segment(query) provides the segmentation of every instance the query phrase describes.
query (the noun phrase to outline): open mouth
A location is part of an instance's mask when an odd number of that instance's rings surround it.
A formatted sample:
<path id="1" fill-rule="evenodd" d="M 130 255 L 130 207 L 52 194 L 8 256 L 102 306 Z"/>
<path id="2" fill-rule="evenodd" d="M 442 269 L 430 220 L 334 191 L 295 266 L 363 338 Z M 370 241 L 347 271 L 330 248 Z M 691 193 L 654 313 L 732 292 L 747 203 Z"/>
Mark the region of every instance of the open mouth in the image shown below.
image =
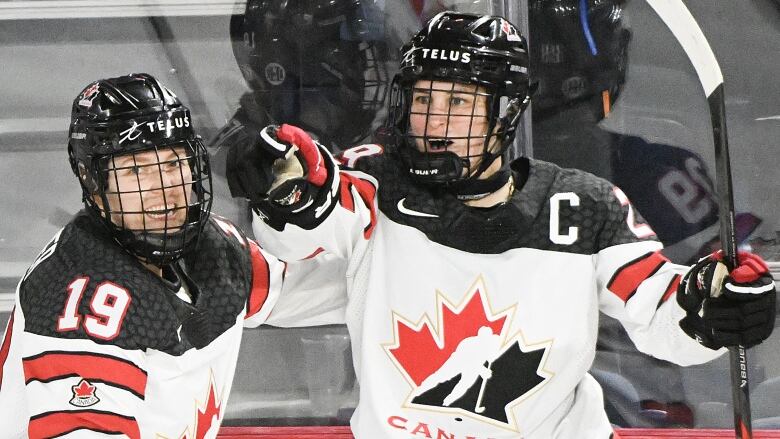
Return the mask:
<path id="1" fill-rule="evenodd" d="M 177 209 L 176 205 L 172 203 L 167 205 L 155 205 L 145 210 L 146 215 L 154 219 L 164 220 L 164 219 L 173 217 Z"/>
<path id="2" fill-rule="evenodd" d="M 444 138 L 429 138 L 427 140 L 429 147 L 430 152 L 441 152 L 446 150 L 448 146 L 452 145 L 454 142 L 451 140 Z"/>

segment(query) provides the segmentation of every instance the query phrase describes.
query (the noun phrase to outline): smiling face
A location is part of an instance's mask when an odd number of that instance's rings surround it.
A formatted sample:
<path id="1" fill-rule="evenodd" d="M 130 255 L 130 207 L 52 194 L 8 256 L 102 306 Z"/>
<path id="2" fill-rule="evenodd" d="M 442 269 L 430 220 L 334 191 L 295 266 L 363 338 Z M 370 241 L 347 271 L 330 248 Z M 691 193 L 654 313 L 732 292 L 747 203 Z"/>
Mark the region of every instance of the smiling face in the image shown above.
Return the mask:
<path id="1" fill-rule="evenodd" d="M 419 80 L 414 84 L 410 114 L 410 135 L 414 137 L 416 149 L 424 153 L 439 153 L 447 151 L 455 154 L 468 163 L 468 169 L 464 169 L 465 176 L 474 173 L 481 161 L 488 133 L 488 108 L 489 96 L 483 88 L 476 85 L 444 81 Z M 495 171 L 489 168 L 480 178 L 487 178 Z M 490 166 L 497 169 L 501 166 L 499 159 Z M 491 149 L 498 147 L 498 143 L 494 139 L 491 143 Z"/>
<path id="2" fill-rule="evenodd" d="M 119 227 L 132 231 L 159 233 L 170 233 L 178 231 L 187 219 L 188 205 L 195 202 L 192 191 L 193 176 L 188 159 L 187 149 L 183 147 L 165 147 L 159 149 L 114 156 L 108 159 L 105 167 L 107 178 L 105 196 L 108 202 L 111 221 Z M 103 209 L 101 199 L 95 198 L 96 203 Z"/>

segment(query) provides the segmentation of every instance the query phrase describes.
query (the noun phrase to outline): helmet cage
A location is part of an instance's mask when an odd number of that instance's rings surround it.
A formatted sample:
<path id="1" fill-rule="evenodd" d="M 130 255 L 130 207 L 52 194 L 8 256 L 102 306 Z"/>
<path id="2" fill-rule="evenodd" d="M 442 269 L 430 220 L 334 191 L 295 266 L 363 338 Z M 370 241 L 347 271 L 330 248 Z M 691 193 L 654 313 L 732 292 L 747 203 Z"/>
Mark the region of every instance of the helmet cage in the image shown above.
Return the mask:
<path id="1" fill-rule="evenodd" d="M 209 216 L 212 200 L 211 178 L 206 148 L 198 138 L 177 143 L 133 150 L 127 153 L 103 155 L 93 158 L 91 173 L 96 184 L 93 191 L 89 193 L 86 185 L 82 184 L 85 204 L 109 229 L 120 244 L 140 260 L 160 266 L 170 263 L 180 258 L 197 243 L 197 239 Z M 138 154 L 154 151 L 154 159 L 138 161 Z M 149 214 L 164 217 L 161 224 L 153 225 L 149 220 Z M 178 205 L 173 195 L 177 190 L 182 192 L 184 203 Z M 171 150 L 173 155 L 167 158 L 161 157 L 161 152 Z M 126 199 L 131 199 L 137 207 L 124 204 Z M 150 206 L 147 197 L 154 199 L 157 206 Z M 125 160 L 119 164 L 120 157 L 130 157 L 132 161 Z M 142 175 L 150 175 L 142 181 Z M 134 226 L 129 222 L 140 223 Z"/>
<path id="2" fill-rule="evenodd" d="M 200 139 L 192 130 L 190 113 L 173 94 L 147 74 L 100 81 L 90 86 L 97 97 L 88 102 L 83 101 L 84 92 L 74 101 L 74 113 L 69 134 L 69 159 L 74 173 L 78 176 L 86 209 L 103 224 L 124 249 L 144 262 L 159 266 L 168 264 L 180 258 L 195 246 L 209 215 L 212 202 L 212 186 L 208 154 Z M 128 77 L 132 81 L 145 81 L 146 86 L 165 99 L 155 100 L 127 92 Z M 136 160 L 140 153 L 154 152 L 151 159 L 146 155 L 143 161 Z M 136 208 L 128 205 L 136 202 L 141 206 Z M 175 196 L 180 190 L 184 196 Z M 172 154 L 160 155 L 170 150 Z"/>
<path id="3" fill-rule="evenodd" d="M 502 154 L 505 147 L 502 140 L 508 138 L 507 125 L 499 115 L 501 102 L 484 87 L 456 82 L 439 82 L 431 80 L 394 88 L 393 99 L 401 101 L 396 104 L 403 114 L 395 127 L 402 135 L 401 154 L 409 160 L 410 171 L 413 175 L 440 183 L 460 179 L 463 175 L 470 176 L 483 171 L 494 159 Z M 446 100 L 448 104 L 441 105 L 438 101 Z M 444 128 L 431 128 L 438 125 Z"/>
<path id="4" fill-rule="evenodd" d="M 529 104 L 528 57 L 525 41 L 508 22 L 499 17 L 481 16 L 444 12 L 431 20 L 427 26 L 404 47 L 400 71 L 394 78 L 390 102 L 389 121 L 401 154 L 414 177 L 424 182 L 441 183 L 475 180 L 498 158 L 504 155 L 512 141 L 522 112 Z M 431 111 L 430 105 L 422 111 L 414 102 L 415 94 L 447 93 L 456 100 L 458 96 L 470 95 L 472 106 L 465 113 L 461 110 L 454 114 L 450 105 L 443 111 Z M 448 125 L 444 138 L 438 133 L 429 136 L 430 117 L 445 119 L 448 124 L 469 118 L 467 134 L 450 133 Z M 426 117 L 423 133 L 412 130 L 413 117 Z M 466 153 L 457 154 L 450 151 L 449 146 L 466 141 Z M 448 20 L 464 22 L 465 26 L 450 26 L 449 32 L 437 31 L 437 27 L 445 27 Z M 480 123 L 479 118 L 486 118 L 486 129 L 475 133 L 472 128 Z M 437 143 L 444 144 L 444 149 L 433 146 Z M 484 102 L 484 109 L 478 108 L 478 102 Z"/>

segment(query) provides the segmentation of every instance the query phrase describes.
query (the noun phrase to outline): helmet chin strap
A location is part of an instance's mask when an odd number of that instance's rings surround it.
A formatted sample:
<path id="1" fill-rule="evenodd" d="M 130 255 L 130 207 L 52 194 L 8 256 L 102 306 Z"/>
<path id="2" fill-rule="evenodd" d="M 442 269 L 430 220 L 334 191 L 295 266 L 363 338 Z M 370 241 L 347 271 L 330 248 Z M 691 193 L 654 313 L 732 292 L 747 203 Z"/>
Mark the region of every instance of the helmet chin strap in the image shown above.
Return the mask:
<path id="1" fill-rule="evenodd" d="M 467 201 L 481 199 L 495 192 L 507 184 L 511 175 L 506 159 L 499 170 L 489 177 L 485 179 L 478 179 L 491 164 L 497 159 L 502 159 L 502 156 L 494 156 L 491 160 L 483 162 L 477 172 L 468 179 L 454 182 L 448 185 L 448 190 L 456 196 L 460 201 Z"/>
<path id="2" fill-rule="evenodd" d="M 474 174 L 462 180 L 452 180 L 462 173 L 464 169 L 468 169 L 468 165 L 463 163 L 464 159 L 450 152 L 446 152 L 435 154 L 423 154 L 409 147 L 401 149 L 401 156 L 408 166 L 412 178 L 423 184 L 444 186 L 445 190 L 455 195 L 459 200 L 466 201 L 480 199 L 498 190 L 508 183 L 511 174 L 508 163 L 505 157 L 506 153 L 499 155 L 484 153 L 482 161 Z M 502 159 L 502 164 L 499 170 L 489 177 L 484 179 L 478 179 L 493 163 L 497 159 Z M 421 163 L 426 166 L 414 166 Z"/>

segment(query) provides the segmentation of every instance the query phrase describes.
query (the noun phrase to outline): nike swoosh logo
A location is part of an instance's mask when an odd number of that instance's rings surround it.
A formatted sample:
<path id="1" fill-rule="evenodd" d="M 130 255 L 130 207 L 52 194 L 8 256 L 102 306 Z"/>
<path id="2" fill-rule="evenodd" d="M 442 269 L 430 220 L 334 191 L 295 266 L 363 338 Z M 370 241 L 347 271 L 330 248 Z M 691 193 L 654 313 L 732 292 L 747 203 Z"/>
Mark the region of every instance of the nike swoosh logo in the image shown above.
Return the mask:
<path id="1" fill-rule="evenodd" d="M 400 212 L 407 215 L 412 216 L 432 218 L 438 218 L 438 215 L 421 212 L 409 209 L 404 206 L 405 199 L 407 198 L 403 198 L 397 203 L 397 207 Z"/>

